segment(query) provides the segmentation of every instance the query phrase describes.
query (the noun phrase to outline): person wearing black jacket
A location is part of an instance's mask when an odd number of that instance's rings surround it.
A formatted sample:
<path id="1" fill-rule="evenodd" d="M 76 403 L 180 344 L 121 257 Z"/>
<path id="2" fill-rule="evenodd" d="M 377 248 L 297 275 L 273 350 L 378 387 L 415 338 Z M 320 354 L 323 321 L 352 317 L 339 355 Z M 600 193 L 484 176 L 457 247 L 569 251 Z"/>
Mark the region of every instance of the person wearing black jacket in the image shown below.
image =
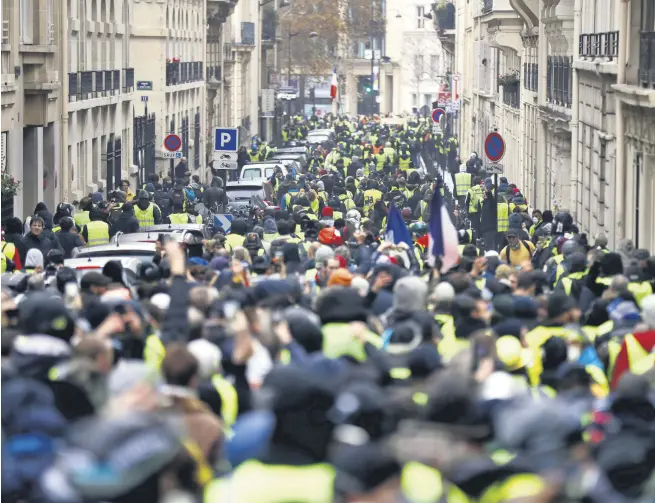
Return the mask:
<path id="1" fill-rule="evenodd" d="M 110 228 L 110 235 L 113 236 L 119 232 L 126 234 L 139 232 L 139 223 L 134 214 L 133 205 L 130 203 L 126 203 L 121 207 L 122 211 L 118 219 L 114 222 Z"/>
<path id="2" fill-rule="evenodd" d="M 18 251 L 26 253 L 21 256 L 21 263 L 25 263 L 26 254 L 29 250 L 35 248 L 40 250 L 45 258 L 51 249 L 61 249 L 57 238 L 51 239 L 44 233 L 45 227 L 43 219 L 39 216 L 35 216 L 31 218 L 30 227 L 30 232 L 25 235 L 22 239 L 23 249 Z"/>
<path id="3" fill-rule="evenodd" d="M 74 228 L 74 220 L 70 217 L 65 217 L 60 220 L 59 225 L 61 229 L 57 234 L 57 238 L 64 254 L 64 259 L 72 258 L 72 251 L 76 248 L 83 247 L 85 243 L 78 233 L 72 231 Z"/>

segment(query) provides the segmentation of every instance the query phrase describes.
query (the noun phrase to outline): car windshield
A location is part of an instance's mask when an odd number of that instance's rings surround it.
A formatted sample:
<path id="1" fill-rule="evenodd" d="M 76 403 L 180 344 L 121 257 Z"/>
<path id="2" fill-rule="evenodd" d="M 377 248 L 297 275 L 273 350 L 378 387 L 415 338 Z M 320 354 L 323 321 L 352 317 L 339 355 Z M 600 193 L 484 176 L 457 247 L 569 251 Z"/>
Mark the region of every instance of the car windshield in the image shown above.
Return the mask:
<path id="1" fill-rule="evenodd" d="M 242 187 L 241 186 L 232 188 L 228 187 L 226 191 L 229 200 L 234 201 L 242 201 L 246 200 L 249 201 L 252 195 L 263 192 L 261 187 L 250 186 Z"/>
<path id="2" fill-rule="evenodd" d="M 258 179 L 262 178 L 261 168 L 257 167 L 258 168 L 245 168 L 242 173 L 241 179 L 249 180 L 250 179 Z M 265 167 L 264 170 L 264 177 L 269 178 L 274 174 L 275 167 Z"/>
<path id="3" fill-rule="evenodd" d="M 308 135 L 307 137 L 307 141 L 311 143 L 322 143 L 330 140 L 330 136 L 327 134 L 317 134 L 315 135 Z"/>

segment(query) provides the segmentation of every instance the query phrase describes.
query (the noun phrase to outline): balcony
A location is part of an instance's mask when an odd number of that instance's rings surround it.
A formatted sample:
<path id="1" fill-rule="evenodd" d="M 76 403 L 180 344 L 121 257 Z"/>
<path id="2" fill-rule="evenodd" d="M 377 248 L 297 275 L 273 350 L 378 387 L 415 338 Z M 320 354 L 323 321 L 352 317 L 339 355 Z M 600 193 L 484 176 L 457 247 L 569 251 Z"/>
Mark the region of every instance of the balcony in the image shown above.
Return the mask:
<path id="1" fill-rule="evenodd" d="M 481 13 L 484 14 L 488 14 L 492 12 L 494 5 L 494 0 L 483 0 L 482 4 Z"/>
<path id="2" fill-rule="evenodd" d="M 233 39 L 232 44 L 233 49 L 238 50 L 252 50 L 255 46 L 255 24 L 252 22 L 241 22 L 241 26 L 240 39 L 237 41 Z"/>
<path id="3" fill-rule="evenodd" d="M 68 98 L 69 102 L 74 102 L 101 97 L 110 96 L 121 92 L 121 70 L 93 70 L 89 71 L 84 71 L 68 73 Z M 124 91 L 131 91 L 134 85 L 132 72 L 132 82 L 130 87 L 127 77 L 127 71 L 132 69 L 124 69 L 126 77 L 124 79 Z"/>
<path id="4" fill-rule="evenodd" d="M 568 108 L 570 108 L 572 103 L 572 78 L 573 74 L 572 63 L 572 57 L 568 56 L 548 56 L 547 71 L 547 102 L 552 105 Z"/>
<path id="5" fill-rule="evenodd" d="M 523 63 L 523 78 L 524 88 L 531 91 L 536 92 L 538 91 L 538 80 L 539 76 L 537 63 Z"/>
<path id="6" fill-rule="evenodd" d="M 234 12 L 234 9 L 238 2 L 238 0 L 207 0 L 207 20 L 210 25 L 219 25 L 225 22 L 228 17 Z"/>
<path id="7" fill-rule="evenodd" d="M 512 6 L 510 0 L 481 0 L 480 13 L 480 20 L 481 24 L 485 25 L 489 39 L 489 46 L 510 53 L 522 52 L 523 48 L 523 43 L 521 38 L 521 34 L 524 30 L 524 23 Z"/>
<path id="8" fill-rule="evenodd" d="M 581 34 L 579 38 L 579 56 L 584 59 L 588 59 L 605 58 L 611 61 L 618 57 L 619 33 L 617 30 L 612 32 L 586 34 Z"/>
<path id="9" fill-rule="evenodd" d="M 170 61 L 166 63 L 166 85 L 168 86 L 184 84 L 194 82 L 198 82 L 203 80 L 203 62 L 186 62 Z"/>
<path id="10" fill-rule="evenodd" d="M 520 93 L 520 87 L 513 88 L 503 89 L 503 94 L 502 98 L 504 104 L 516 109 L 520 109 L 521 104 Z"/>
<path id="11" fill-rule="evenodd" d="M 639 85 L 643 88 L 655 90 L 655 32 L 642 32 L 640 36 L 640 48 L 639 71 Z"/>

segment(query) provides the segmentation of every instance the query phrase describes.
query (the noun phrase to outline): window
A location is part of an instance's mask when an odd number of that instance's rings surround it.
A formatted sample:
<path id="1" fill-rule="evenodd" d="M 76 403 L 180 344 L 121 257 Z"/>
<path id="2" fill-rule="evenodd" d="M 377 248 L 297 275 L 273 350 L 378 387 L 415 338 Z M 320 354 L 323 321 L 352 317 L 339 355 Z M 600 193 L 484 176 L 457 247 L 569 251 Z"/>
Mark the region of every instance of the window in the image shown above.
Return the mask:
<path id="1" fill-rule="evenodd" d="M 417 6 L 417 28 L 422 30 L 425 26 L 425 7 L 423 6 Z"/>
<path id="2" fill-rule="evenodd" d="M 417 108 L 418 106 L 418 94 L 414 93 L 412 93 L 412 106 L 413 108 Z"/>
<path id="3" fill-rule="evenodd" d="M 431 107 L 432 103 L 432 95 L 430 94 L 424 94 L 423 106 Z"/>
<path id="4" fill-rule="evenodd" d="M 651 0 L 642 0 L 642 10 L 641 14 L 642 24 L 642 32 L 651 32 L 655 31 L 655 6 Z"/>
<path id="5" fill-rule="evenodd" d="M 414 58 L 414 72 L 417 77 L 422 78 L 421 74 L 425 71 L 424 64 L 424 58 L 422 54 L 416 54 Z"/>
<path id="6" fill-rule="evenodd" d="M 20 0 L 20 43 L 25 44 L 33 44 L 34 16 L 34 0 Z"/>
<path id="7" fill-rule="evenodd" d="M 430 58 L 430 72 L 432 73 L 433 77 L 440 74 L 440 59 L 439 55 L 432 55 Z"/>

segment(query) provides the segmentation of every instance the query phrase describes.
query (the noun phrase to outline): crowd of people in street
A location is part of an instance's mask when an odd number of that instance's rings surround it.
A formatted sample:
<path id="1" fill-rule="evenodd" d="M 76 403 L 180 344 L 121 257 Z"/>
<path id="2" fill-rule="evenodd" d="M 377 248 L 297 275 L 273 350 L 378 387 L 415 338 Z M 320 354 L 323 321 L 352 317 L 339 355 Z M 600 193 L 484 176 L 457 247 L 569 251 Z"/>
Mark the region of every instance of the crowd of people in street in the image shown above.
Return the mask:
<path id="1" fill-rule="evenodd" d="M 268 200 L 252 199 L 244 214 L 234 215 L 228 233 L 206 216 L 229 211 L 231 202 L 223 173 L 211 169 L 208 183 L 188 170 L 185 159 L 167 173 L 153 174 L 133 188 L 127 179 L 113 190 L 57 205 L 54 214 L 41 202 L 24 220 L 13 216 L 2 223 L 2 496 L 5 501 L 44 503 L 236 502 L 241 503 L 653 503 L 655 497 L 655 256 L 626 239 L 610 250 L 608 236 L 581 233 L 569 211 L 533 208 L 519 187 L 501 175 L 496 185 L 477 154 L 463 155 L 449 129 L 434 135 L 427 119 L 328 116 L 292 117 L 281 133 L 281 146 L 306 146 L 307 163 L 299 173 L 278 167 L 264 182 Z M 155 256 L 131 276 L 118 256 L 97 270 L 74 269 L 69 261 L 88 247 L 109 244 L 115 236 L 140 233 L 161 223 L 202 229 L 204 239 L 192 243 L 154 232 Z M 239 153 L 240 164 L 271 159 L 276 147 L 260 141 Z M 316 146 L 305 142 L 316 129 L 331 131 L 330 139 Z"/>

